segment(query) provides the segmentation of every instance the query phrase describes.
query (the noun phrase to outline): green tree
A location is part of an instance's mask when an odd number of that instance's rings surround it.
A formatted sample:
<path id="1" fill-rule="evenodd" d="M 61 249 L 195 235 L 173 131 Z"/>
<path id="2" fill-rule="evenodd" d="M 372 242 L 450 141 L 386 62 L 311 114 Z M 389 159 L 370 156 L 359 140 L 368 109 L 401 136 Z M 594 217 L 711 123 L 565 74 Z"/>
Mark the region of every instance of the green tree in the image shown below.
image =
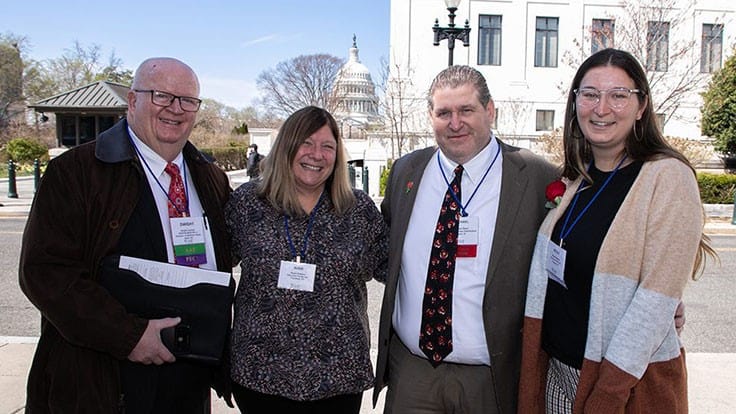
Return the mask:
<path id="1" fill-rule="evenodd" d="M 108 61 L 108 65 L 103 68 L 95 77 L 95 80 L 100 80 L 113 82 L 125 85 L 131 85 L 133 78 L 133 71 L 130 69 L 122 69 L 122 59 L 118 58 L 113 50 Z"/>
<path id="2" fill-rule="evenodd" d="M 11 43 L 0 41 L 0 135 L 7 126 L 13 117 L 22 112 L 22 91 L 23 65 L 17 43 Z"/>
<path id="3" fill-rule="evenodd" d="M 706 91 L 702 94 L 703 100 L 701 126 L 702 133 L 713 138 L 715 150 L 728 156 L 736 156 L 736 54 L 732 54 L 730 58 L 725 62 L 722 68 L 713 74 Z"/>
<path id="4" fill-rule="evenodd" d="M 102 51 L 100 46 L 96 44 L 87 46 L 75 41 L 72 47 L 65 49 L 61 57 L 39 61 L 30 60 L 25 61 L 24 87 L 25 95 L 29 102 L 34 102 L 100 80 L 105 80 L 127 85 L 131 85 L 133 74 L 132 70 L 124 69 L 122 60 L 116 56 L 114 50 L 110 55 L 106 64 L 102 60 Z"/>

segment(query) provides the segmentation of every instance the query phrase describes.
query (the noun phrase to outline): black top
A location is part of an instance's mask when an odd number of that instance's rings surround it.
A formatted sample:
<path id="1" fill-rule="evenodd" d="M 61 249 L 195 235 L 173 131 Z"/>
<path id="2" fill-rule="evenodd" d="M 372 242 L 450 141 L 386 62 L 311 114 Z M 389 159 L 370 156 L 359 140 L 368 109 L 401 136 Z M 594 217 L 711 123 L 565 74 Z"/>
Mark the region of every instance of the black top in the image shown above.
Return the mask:
<path id="1" fill-rule="evenodd" d="M 246 172 L 249 177 L 256 177 L 260 175 L 260 163 L 264 157 L 264 156 L 259 153 L 255 150 L 248 155 L 246 161 Z"/>
<path id="2" fill-rule="evenodd" d="M 551 356 L 570 366 L 581 369 L 587 336 L 592 282 L 594 269 L 602 242 L 618 210 L 642 167 L 643 161 L 635 161 L 619 170 L 565 238 L 563 248 L 567 251 L 564 272 L 564 278 L 567 289 L 553 280 L 548 280 L 543 317 L 542 336 L 542 348 Z M 593 180 L 593 185 L 582 190 L 567 225 L 569 227 L 603 184 L 611 172 L 600 171 L 593 164 L 589 172 Z M 556 223 L 551 240 L 559 245 L 561 228 L 565 222 L 571 204 Z"/>

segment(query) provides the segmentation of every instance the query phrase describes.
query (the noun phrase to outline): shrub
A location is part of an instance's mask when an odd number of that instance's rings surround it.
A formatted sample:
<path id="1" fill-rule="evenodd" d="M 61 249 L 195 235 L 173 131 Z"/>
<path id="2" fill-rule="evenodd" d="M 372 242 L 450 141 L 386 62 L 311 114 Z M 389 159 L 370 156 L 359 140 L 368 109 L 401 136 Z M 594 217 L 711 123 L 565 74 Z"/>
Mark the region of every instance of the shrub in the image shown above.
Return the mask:
<path id="1" fill-rule="evenodd" d="M 226 171 L 230 171 L 244 169 L 246 165 L 246 158 L 247 146 L 236 146 L 229 142 L 228 147 L 200 148 L 200 151 L 214 158 L 215 160 L 215 164 Z"/>
<path id="2" fill-rule="evenodd" d="M 382 168 L 381 174 L 379 180 L 379 195 L 384 198 L 385 192 L 390 171 L 392 164 L 392 160 L 388 159 L 386 168 Z"/>
<path id="3" fill-rule="evenodd" d="M 728 174 L 721 174 L 699 173 L 697 175 L 698 185 L 700 190 L 701 200 L 704 204 L 730 204 L 734 202 L 734 192 L 736 189 L 736 175 Z"/>
<path id="4" fill-rule="evenodd" d="M 560 166 L 564 163 L 564 156 L 563 133 L 562 128 L 558 128 L 548 134 L 544 134 L 537 138 L 533 145 L 532 150 L 544 157 L 550 162 L 555 165 Z"/>
<path id="5" fill-rule="evenodd" d="M 17 138 L 9 141 L 5 149 L 7 156 L 17 164 L 32 164 L 35 159 L 38 159 L 44 161 L 48 160 L 48 148 L 43 144 L 36 140 L 28 138 Z"/>
<path id="6" fill-rule="evenodd" d="M 711 158 L 712 152 L 712 147 L 708 144 L 695 140 L 677 137 L 666 136 L 665 139 L 670 145 L 683 154 L 690 162 L 694 166 L 701 164 Z"/>

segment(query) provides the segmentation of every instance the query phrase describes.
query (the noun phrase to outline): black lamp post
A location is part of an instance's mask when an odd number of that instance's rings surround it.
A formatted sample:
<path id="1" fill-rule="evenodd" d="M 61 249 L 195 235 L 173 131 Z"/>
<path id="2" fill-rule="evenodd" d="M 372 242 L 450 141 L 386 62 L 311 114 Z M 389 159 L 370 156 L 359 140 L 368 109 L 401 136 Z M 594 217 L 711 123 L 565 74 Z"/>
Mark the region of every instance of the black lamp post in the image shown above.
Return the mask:
<path id="1" fill-rule="evenodd" d="M 469 47 L 469 37 L 470 29 L 468 20 L 466 19 L 464 27 L 460 28 L 455 27 L 454 18 L 455 20 L 455 12 L 461 0 L 445 0 L 446 7 L 449 12 L 448 16 L 450 21 L 447 27 L 440 27 L 437 18 L 433 27 L 434 35 L 434 46 L 438 46 L 441 40 L 447 39 L 449 53 L 448 66 L 453 66 L 453 56 L 455 40 L 462 40 L 465 47 Z"/>

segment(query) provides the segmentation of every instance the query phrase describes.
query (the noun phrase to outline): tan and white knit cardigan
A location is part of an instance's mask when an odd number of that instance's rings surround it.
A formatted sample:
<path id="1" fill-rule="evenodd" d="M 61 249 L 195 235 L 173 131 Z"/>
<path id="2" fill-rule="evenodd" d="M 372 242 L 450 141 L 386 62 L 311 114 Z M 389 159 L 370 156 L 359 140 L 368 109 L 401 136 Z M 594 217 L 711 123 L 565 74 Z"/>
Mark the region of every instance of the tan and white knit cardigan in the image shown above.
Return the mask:
<path id="1" fill-rule="evenodd" d="M 687 413 L 687 388 L 684 352 L 674 326 L 674 314 L 686 284 L 691 275 L 704 224 L 704 216 L 695 175 L 684 163 L 671 158 L 644 163 L 638 176 L 621 206 L 602 243 L 593 275 L 588 331 L 581 376 L 574 405 L 574 413 Z M 548 357 L 540 347 L 542 320 L 547 282 L 545 263 L 549 239 L 555 224 L 571 201 L 580 182 L 579 178 L 568 185 L 559 207 L 551 210 L 540 228 L 531 265 L 525 314 L 519 402 L 519 413 L 544 413 L 544 390 Z"/>

